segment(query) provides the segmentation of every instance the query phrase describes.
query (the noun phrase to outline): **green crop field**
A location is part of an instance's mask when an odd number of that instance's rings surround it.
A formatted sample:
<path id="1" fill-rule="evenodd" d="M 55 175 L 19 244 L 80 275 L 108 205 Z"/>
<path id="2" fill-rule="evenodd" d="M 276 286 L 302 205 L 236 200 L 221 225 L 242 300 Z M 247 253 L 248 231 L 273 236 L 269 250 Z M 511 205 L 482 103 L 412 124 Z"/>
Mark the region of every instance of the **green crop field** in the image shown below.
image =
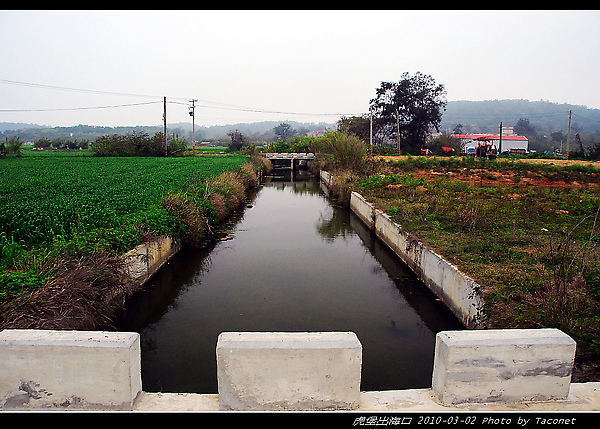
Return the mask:
<path id="1" fill-rule="evenodd" d="M 97 228 L 113 224 L 121 216 L 135 212 L 159 201 L 168 191 L 183 189 L 191 179 L 209 179 L 227 170 L 240 167 L 249 158 L 240 155 L 206 156 L 194 156 L 167 158 L 128 157 L 124 158 L 80 156 L 78 152 L 62 153 L 24 151 L 24 157 L 0 159 L 0 238 L 25 245 L 35 245 L 51 241 L 55 236 L 69 236 L 75 232 L 84 233 Z"/>

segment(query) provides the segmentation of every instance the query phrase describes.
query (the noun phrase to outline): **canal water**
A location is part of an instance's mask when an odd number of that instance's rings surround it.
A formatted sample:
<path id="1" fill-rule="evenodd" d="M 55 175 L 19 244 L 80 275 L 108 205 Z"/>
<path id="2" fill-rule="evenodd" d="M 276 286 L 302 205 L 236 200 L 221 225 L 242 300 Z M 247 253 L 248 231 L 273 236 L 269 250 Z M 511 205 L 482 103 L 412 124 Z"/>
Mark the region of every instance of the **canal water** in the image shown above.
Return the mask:
<path id="1" fill-rule="evenodd" d="M 216 343 L 219 333 L 227 331 L 353 331 L 363 345 L 361 391 L 389 390 L 430 387 L 433 367 L 435 336 L 441 330 L 463 329 L 462 325 L 430 291 L 347 210 L 332 205 L 322 191 L 318 180 L 280 181 L 268 179 L 229 226 L 229 235 L 204 249 L 184 249 L 148 283 L 146 290 L 131 298 L 118 324 L 118 330 L 139 332 L 141 336 L 141 361 L 143 390 L 149 392 L 217 393 Z"/>

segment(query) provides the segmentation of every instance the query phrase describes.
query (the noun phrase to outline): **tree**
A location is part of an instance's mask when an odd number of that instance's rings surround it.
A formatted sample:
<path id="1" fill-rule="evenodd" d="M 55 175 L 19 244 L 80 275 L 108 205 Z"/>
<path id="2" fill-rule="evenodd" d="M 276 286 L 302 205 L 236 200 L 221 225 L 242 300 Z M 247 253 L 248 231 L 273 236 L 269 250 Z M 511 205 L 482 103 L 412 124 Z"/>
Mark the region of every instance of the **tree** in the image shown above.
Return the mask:
<path id="1" fill-rule="evenodd" d="M 453 130 L 453 134 L 464 134 L 463 129 L 463 125 L 459 123 L 459 124 L 456 125 Z"/>
<path id="2" fill-rule="evenodd" d="M 446 92 L 443 84 L 437 85 L 432 77 L 418 72 L 412 77 L 406 71 L 402 76 L 402 80 L 398 82 L 382 82 L 380 87 L 376 91 L 376 97 L 369 102 L 374 116 L 374 133 L 380 136 L 385 136 L 396 139 L 398 152 L 400 152 L 401 142 L 405 151 L 413 153 L 418 153 L 420 149 L 425 143 L 426 137 L 432 128 L 439 132 L 442 115 L 446 105 Z"/>
<path id="3" fill-rule="evenodd" d="M 337 127 L 338 131 L 349 134 L 353 134 L 365 142 L 369 142 L 370 138 L 370 121 L 368 115 L 360 116 L 342 117 L 337 123 Z"/>
<path id="4" fill-rule="evenodd" d="M 5 137 L 6 143 L 6 149 L 8 154 L 16 155 L 17 156 L 21 156 L 21 147 L 23 143 L 20 139 L 20 137 L 16 136 L 18 137 L 11 137 L 9 140 L 8 137 Z"/>
<path id="5" fill-rule="evenodd" d="M 274 133 L 281 139 L 286 140 L 292 137 L 296 134 L 296 130 L 293 129 L 289 124 L 285 123 L 281 123 L 281 124 L 273 128 Z"/>
<path id="6" fill-rule="evenodd" d="M 245 136 L 240 132 L 236 129 L 235 131 L 230 131 L 228 134 L 231 140 L 229 147 L 230 151 L 237 151 L 241 150 L 246 140 Z"/>
<path id="7" fill-rule="evenodd" d="M 520 118 L 514 126 L 513 129 L 516 134 L 525 136 L 532 140 L 536 135 L 536 131 L 534 126 L 530 123 L 529 119 L 525 118 Z"/>

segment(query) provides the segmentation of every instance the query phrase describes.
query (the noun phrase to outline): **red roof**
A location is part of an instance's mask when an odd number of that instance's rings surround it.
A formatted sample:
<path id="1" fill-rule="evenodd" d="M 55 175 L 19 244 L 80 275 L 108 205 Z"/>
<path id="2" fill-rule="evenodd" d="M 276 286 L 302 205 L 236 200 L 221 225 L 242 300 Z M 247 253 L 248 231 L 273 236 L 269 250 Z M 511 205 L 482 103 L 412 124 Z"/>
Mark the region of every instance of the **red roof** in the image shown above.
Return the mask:
<path id="1" fill-rule="evenodd" d="M 484 137 L 495 140 L 499 140 L 500 136 L 499 134 L 453 134 L 452 137 L 460 139 L 471 139 L 475 140 Z M 515 135 L 503 135 L 502 138 L 504 140 L 509 140 L 528 141 L 527 137 L 523 136 Z"/>

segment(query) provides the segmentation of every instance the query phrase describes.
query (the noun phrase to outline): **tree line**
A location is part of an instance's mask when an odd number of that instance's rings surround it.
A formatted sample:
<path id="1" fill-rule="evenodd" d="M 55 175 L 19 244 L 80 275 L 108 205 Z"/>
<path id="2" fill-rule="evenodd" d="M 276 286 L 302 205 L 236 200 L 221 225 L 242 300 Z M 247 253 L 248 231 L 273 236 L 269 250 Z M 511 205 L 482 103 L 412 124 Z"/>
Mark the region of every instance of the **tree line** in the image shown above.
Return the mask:
<path id="1" fill-rule="evenodd" d="M 33 143 L 33 150 L 49 150 L 53 149 L 74 150 L 91 148 L 93 156 L 145 156 L 149 157 L 176 156 L 184 155 L 187 150 L 187 141 L 178 137 L 177 135 L 169 136 L 166 145 L 163 132 L 157 132 L 152 136 L 144 132 L 135 132 L 123 135 L 116 133 L 99 137 L 91 144 L 86 140 L 73 140 L 61 138 L 50 139 L 42 138 Z M 8 155 L 20 156 L 23 143 L 20 137 L 5 137 L 5 142 L 0 143 L 0 159 Z"/>

